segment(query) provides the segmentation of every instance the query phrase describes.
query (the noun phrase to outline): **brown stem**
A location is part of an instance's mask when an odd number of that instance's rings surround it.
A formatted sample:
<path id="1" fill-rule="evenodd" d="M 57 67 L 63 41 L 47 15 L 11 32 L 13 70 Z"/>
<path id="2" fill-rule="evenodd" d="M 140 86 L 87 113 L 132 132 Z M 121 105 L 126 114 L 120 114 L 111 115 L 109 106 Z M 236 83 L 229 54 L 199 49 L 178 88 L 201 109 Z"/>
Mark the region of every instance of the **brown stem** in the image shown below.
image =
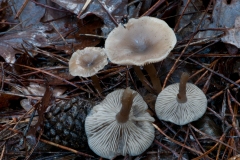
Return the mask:
<path id="1" fill-rule="evenodd" d="M 127 122 L 129 118 L 129 114 L 132 106 L 133 100 L 136 95 L 137 94 L 133 94 L 131 89 L 128 87 L 124 90 L 121 101 L 122 103 L 122 107 L 118 114 L 116 115 L 116 119 L 119 123 L 123 123 Z"/>
<path id="2" fill-rule="evenodd" d="M 185 72 L 183 72 L 181 76 L 180 82 L 179 85 L 179 92 L 177 96 L 177 101 L 180 103 L 185 103 L 187 101 L 186 92 L 186 84 L 189 78 L 189 74 Z"/>
<path id="3" fill-rule="evenodd" d="M 95 75 L 91 76 L 92 83 L 94 87 L 100 96 L 101 98 L 102 96 L 101 92 L 102 94 L 102 89 L 99 82 L 99 78 Z"/>
<path id="4" fill-rule="evenodd" d="M 157 76 L 157 72 L 153 64 L 147 64 L 149 65 L 145 65 L 144 68 L 148 73 L 149 76 L 151 80 L 153 85 L 153 89 L 156 90 L 157 94 L 159 94 L 161 92 L 162 88 L 160 80 Z"/>
<path id="5" fill-rule="evenodd" d="M 153 89 L 152 89 L 150 84 L 147 79 L 146 79 L 139 66 L 137 66 L 133 65 L 134 70 L 140 81 L 141 81 L 143 85 L 149 92 L 154 93 L 155 93 Z"/>

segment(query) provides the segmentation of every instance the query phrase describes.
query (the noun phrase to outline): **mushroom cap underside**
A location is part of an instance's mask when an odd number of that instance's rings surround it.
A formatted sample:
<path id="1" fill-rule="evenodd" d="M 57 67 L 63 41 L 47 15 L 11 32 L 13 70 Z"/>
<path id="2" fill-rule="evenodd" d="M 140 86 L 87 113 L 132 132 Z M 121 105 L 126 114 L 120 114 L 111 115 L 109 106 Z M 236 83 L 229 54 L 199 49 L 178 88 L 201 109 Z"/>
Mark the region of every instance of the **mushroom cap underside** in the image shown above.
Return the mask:
<path id="1" fill-rule="evenodd" d="M 196 120 L 203 116 L 207 108 L 207 99 L 204 93 L 195 85 L 187 82 L 186 89 L 187 102 L 183 103 L 179 103 L 177 100 L 177 96 L 179 89 L 179 83 L 175 83 L 166 87 L 158 96 L 156 101 L 155 110 L 157 115 L 159 119 L 167 121 L 169 121 L 178 125 L 184 125 L 191 122 Z"/>
<path id="2" fill-rule="evenodd" d="M 132 107 L 130 111 L 129 120 L 125 123 L 118 123 L 116 119 L 116 114 L 120 111 L 121 107 L 121 98 L 124 91 L 125 90 L 121 89 L 113 92 L 107 95 L 103 102 L 93 108 L 90 113 L 86 119 L 85 124 L 85 128 L 86 134 L 88 138 L 88 143 L 91 149 L 98 155 L 105 158 L 111 159 L 119 155 L 124 155 L 128 154 L 132 156 L 138 155 L 144 152 L 151 145 L 154 138 L 154 128 L 152 124 L 151 124 L 154 120 L 147 111 L 147 105 L 144 101 L 142 97 L 138 93 L 134 98 Z"/>

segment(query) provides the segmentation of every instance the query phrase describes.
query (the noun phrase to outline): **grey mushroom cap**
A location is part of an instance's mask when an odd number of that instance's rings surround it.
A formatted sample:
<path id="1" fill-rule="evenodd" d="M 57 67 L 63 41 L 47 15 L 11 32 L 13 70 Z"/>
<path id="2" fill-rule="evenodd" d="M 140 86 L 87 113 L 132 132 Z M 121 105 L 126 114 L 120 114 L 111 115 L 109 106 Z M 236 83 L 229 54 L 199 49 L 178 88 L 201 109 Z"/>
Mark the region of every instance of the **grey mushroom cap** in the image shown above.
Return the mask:
<path id="1" fill-rule="evenodd" d="M 127 65 L 134 65 L 141 66 L 150 63 L 158 62 L 166 58 L 174 47 L 177 41 L 176 37 L 172 29 L 168 25 L 165 21 L 155 18 L 146 16 L 138 19 L 131 18 L 125 26 L 125 28 L 121 25 L 114 29 L 108 36 L 105 42 L 105 50 L 108 57 L 110 61 L 116 64 Z"/>
<path id="2" fill-rule="evenodd" d="M 179 103 L 177 100 L 177 96 L 179 89 L 179 83 L 175 83 L 166 87 L 158 96 L 156 101 L 155 110 L 157 115 L 159 119 L 172 122 L 173 123 L 179 125 L 184 125 L 191 122 L 196 120 L 202 117 L 205 112 L 207 108 L 207 99 L 204 93 L 196 85 L 189 83 L 186 84 L 186 90 L 187 102 L 183 103 Z"/>
<path id="3" fill-rule="evenodd" d="M 91 149 L 98 155 L 104 158 L 111 159 L 119 155 L 123 155 L 124 156 L 128 154 L 131 156 L 135 156 L 140 154 L 144 152 L 152 143 L 154 139 L 154 133 L 155 131 L 152 123 L 154 120 L 146 110 L 148 108 L 142 97 L 138 94 L 134 97 L 132 107 L 130 111 L 129 120 L 124 123 L 119 123 L 116 119 L 116 115 L 120 110 L 122 106 L 121 103 L 121 98 L 124 91 L 125 90 L 121 89 L 113 92 L 107 95 L 105 99 L 98 105 L 93 108 L 90 113 L 87 117 L 85 123 L 85 128 L 86 134 L 88 138 L 88 143 Z M 135 91 L 132 92 L 135 93 Z"/>
<path id="4" fill-rule="evenodd" d="M 74 52 L 69 61 L 69 70 L 70 74 L 74 76 L 89 77 L 95 75 L 99 70 L 103 69 L 106 64 L 107 66 L 108 60 L 107 62 L 107 57 L 104 50 L 102 48 L 96 47 L 86 47 L 86 48 L 82 50 L 78 50 L 75 52 Z"/>

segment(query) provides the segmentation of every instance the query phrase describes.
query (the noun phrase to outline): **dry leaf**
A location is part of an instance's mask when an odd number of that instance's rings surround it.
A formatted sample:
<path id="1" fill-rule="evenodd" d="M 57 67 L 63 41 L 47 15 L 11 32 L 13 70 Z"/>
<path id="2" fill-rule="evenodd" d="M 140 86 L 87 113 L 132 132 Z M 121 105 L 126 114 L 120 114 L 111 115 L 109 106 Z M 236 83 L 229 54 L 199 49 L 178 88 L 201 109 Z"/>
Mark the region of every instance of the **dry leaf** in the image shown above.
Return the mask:
<path id="1" fill-rule="evenodd" d="M 34 2 L 30 1 L 29 0 L 26 6 L 23 10 L 18 19 L 19 19 L 20 23 L 22 24 L 16 27 L 23 28 L 25 28 L 31 26 L 39 26 L 40 20 L 43 16 L 45 12 L 45 7 L 40 6 L 35 4 Z M 15 17 L 16 13 L 17 12 L 18 12 L 22 6 L 25 2 L 26 1 L 12 0 L 8 2 L 10 3 L 9 4 L 12 8 L 12 10 L 14 14 Z M 46 4 L 46 0 L 38 0 L 38 3 L 45 4 Z"/>
<path id="2" fill-rule="evenodd" d="M 104 35 L 107 35 L 115 26 L 113 22 L 102 6 L 99 2 L 100 1 L 103 5 L 108 11 L 116 20 L 116 21 L 120 22 L 120 21 L 125 14 L 127 14 L 127 0 L 117 0 L 119 1 L 114 0 L 92 0 L 86 9 L 81 14 L 80 19 L 82 19 L 89 15 L 93 14 L 102 19 L 103 19 L 105 25 L 102 29 Z M 80 13 L 85 4 L 86 0 L 77 0 L 79 1 L 73 0 L 51 0 L 56 3 L 77 15 Z"/>
<path id="3" fill-rule="evenodd" d="M 227 32 L 226 35 L 221 38 L 222 41 L 236 46 L 236 47 L 240 48 L 240 36 L 239 27 L 237 27 L 240 22 L 239 22 L 238 18 L 240 15 L 240 1 L 238 0 L 233 0 L 229 1 L 223 0 L 218 0 L 215 5 L 214 8 L 212 16 L 212 21 L 208 20 L 208 23 L 201 28 L 205 28 L 203 29 L 212 28 L 226 28 Z M 198 38 L 207 38 L 212 37 L 218 35 L 222 33 L 221 31 L 208 31 L 204 32 L 200 32 L 202 33 L 198 34 Z M 228 28 L 232 28 L 230 29 L 228 31 Z M 235 28 L 232 27 L 236 26 L 235 27 Z"/>
<path id="4" fill-rule="evenodd" d="M 226 34 L 221 40 L 226 43 L 231 44 L 239 48 L 240 48 L 240 16 L 238 16 L 235 21 L 235 27 L 231 29 L 227 30 Z"/>
<path id="5" fill-rule="evenodd" d="M 20 53 L 12 48 L 22 48 L 21 44 L 25 41 L 38 47 L 42 47 L 50 45 L 49 44 L 49 40 L 48 42 L 47 35 L 43 32 L 46 30 L 42 29 L 27 29 L 29 30 L 19 32 L 15 32 L 11 34 L 9 33 L 6 34 L 0 37 L 0 47 L 1 53 L 0 51 L 0 56 L 2 56 L 7 63 L 14 63 L 16 59 L 15 58 L 15 54 L 18 53 Z"/>

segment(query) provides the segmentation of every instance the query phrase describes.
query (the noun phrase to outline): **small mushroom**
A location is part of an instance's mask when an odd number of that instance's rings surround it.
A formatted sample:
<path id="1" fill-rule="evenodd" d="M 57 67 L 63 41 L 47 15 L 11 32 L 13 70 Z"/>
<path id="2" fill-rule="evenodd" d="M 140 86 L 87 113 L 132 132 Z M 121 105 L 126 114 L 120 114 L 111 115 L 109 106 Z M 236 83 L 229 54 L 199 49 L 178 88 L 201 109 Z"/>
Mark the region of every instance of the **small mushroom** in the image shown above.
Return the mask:
<path id="1" fill-rule="evenodd" d="M 178 125 L 184 125 L 191 122 L 196 120 L 203 116 L 207 108 L 207 99 L 205 95 L 196 85 L 189 83 L 187 83 L 189 76 L 187 73 L 183 73 L 181 77 L 180 83 L 176 83 L 168 86 L 158 95 L 155 106 L 155 110 L 157 115 L 159 119 L 167 121 L 169 121 Z"/>
<path id="2" fill-rule="evenodd" d="M 146 110 L 148 108 L 141 95 L 134 91 L 129 88 L 125 89 L 120 89 L 113 92 L 107 95 L 105 99 L 98 105 L 93 108 L 90 113 L 87 117 L 85 123 L 85 128 L 86 134 L 88 138 L 88 143 L 91 149 L 98 155 L 104 158 L 111 159 L 119 155 L 123 155 L 124 156 L 128 154 L 131 156 L 135 156 L 140 154 L 144 152 L 152 143 L 154 138 L 154 128 L 152 124 L 154 120 Z"/>
<path id="3" fill-rule="evenodd" d="M 168 25 L 165 21 L 156 18 L 150 17 L 145 16 L 138 19 L 131 18 L 125 26 L 120 25 L 111 32 L 108 36 L 105 43 L 105 50 L 108 57 L 110 61 L 117 64 L 142 66 L 148 64 L 150 65 L 145 68 L 149 74 L 150 77 L 153 84 L 153 88 L 159 93 L 161 90 L 161 84 L 159 78 L 157 77 L 157 73 L 155 68 L 151 63 L 158 62 L 166 58 L 174 47 L 176 43 L 176 37 L 172 29 Z M 140 70 L 134 68 L 137 74 Z M 143 79 L 142 82 L 144 84 L 145 79 Z"/>
<path id="4" fill-rule="evenodd" d="M 86 47 L 86 48 L 82 50 L 78 50 L 72 54 L 72 55 L 69 62 L 69 71 L 71 75 L 76 76 L 87 77 L 91 77 L 94 87 L 95 87 L 99 94 L 103 91 L 102 90 L 100 86 L 98 78 L 96 75 L 96 74 L 99 70 L 103 69 L 106 64 L 108 63 L 106 54 L 105 54 L 104 50 L 98 47 Z"/>

